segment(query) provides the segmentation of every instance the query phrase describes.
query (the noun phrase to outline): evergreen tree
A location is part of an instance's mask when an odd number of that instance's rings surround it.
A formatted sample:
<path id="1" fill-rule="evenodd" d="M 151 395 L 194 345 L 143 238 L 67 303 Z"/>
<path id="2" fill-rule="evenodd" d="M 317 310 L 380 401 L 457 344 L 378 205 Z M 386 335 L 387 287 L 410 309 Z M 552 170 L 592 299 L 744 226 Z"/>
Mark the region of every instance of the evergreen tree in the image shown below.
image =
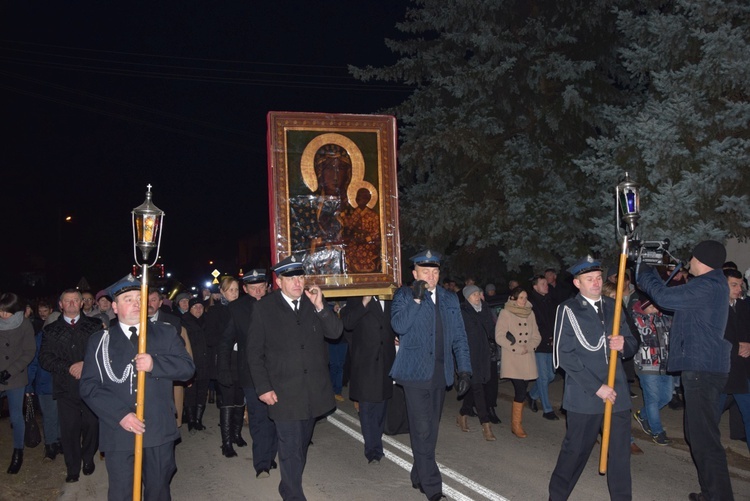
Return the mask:
<path id="1" fill-rule="evenodd" d="M 405 34 L 404 40 L 386 40 L 387 45 L 400 57 L 394 65 L 383 68 L 351 68 L 354 75 L 363 80 L 397 81 L 415 86 L 410 98 L 394 110 L 400 124 L 400 207 L 402 243 L 413 248 L 428 245 L 449 252 L 455 272 L 494 276 L 491 267 L 502 259 L 513 269 L 526 262 L 542 267 L 569 261 L 600 241 L 589 230 L 600 188 L 572 163 L 587 149 L 586 139 L 596 135 L 602 124 L 598 112 L 602 103 L 622 104 L 617 100 L 627 84 L 616 64 L 613 1 L 479 0 L 416 0 L 398 29 Z M 476 260 L 484 257 L 484 270 Z"/>
<path id="2" fill-rule="evenodd" d="M 608 108 L 604 114 L 613 133 L 590 139 L 591 152 L 577 163 L 582 172 L 602 185 L 615 186 L 626 170 L 641 186 L 641 219 L 639 231 L 642 238 L 651 240 L 670 238 L 675 256 L 687 258 L 693 245 L 709 237 L 722 241 L 730 237 L 746 239 L 750 232 L 750 128 L 750 6 L 746 1 L 680 0 L 660 3 L 657 8 L 639 12 L 617 10 L 617 26 L 624 38 L 621 54 L 624 66 L 632 78 L 642 86 L 642 93 L 628 105 Z M 603 213 L 593 219 L 599 236 L 598 249 L 606 253 L 612 249 L 612 216 Z M 599 196 L 599 204 L 611 206 L 613 194 L 611 190 Z"/>

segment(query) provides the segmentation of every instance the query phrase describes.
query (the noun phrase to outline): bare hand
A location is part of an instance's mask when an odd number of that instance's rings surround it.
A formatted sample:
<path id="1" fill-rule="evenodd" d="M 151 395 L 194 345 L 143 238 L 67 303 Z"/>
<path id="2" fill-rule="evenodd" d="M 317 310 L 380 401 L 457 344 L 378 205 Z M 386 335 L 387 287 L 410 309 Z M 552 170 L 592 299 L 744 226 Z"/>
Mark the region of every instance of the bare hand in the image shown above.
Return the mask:
<path id="1" fill-rule="evenodd" d="M 308 289 L 305 289 L 305 293 L 308 298 L 313 304 L 317 310 L 323 309 L 323 296 L 320 290 L 317 286 L 312 286 Z"/>
<path id="2" fill-rule="evenodd" d="M 607 385 L 603 384 L 596 393 L 597 396 L 602 399 L 605 403 L 609 400 L 614 405 L 617 394 L 614 389 Z"/>
<path id="3" fill-rule="evenodd" d="M 278 399 L 276 394 L 274 390 L 267 392 L 259 396 L 259 400 L 270 406 L 273 405 L 278 402 Z"/>
<path id="4" fill-rule="evenodd" d="M 621 334 L 617 336 L 608 336 L 610 350 L 614 350 L 622 353 L 624 346 L 624 338 Z"/>
<path id="5" fill-rule="evenodd" d="M 145 353 L 135 355 L 135 366 L 137 371 L 151 372 L 153 368 L 153 360 L 150 354 Z"/>
<path id="6" fill-rule="evenodd" d="M 135 413 L 131 412 L 126 415 L 119 423 L 122 428 L 127 431 L 140 435 L 145 432 L 145 423 L 137 418 Z"/>
<path id="7" fill-rule="evenodd" d="M 749 358 L 750 356 L 750 343 L 746 342 L 739 342 L 739 356 L 745 358 Z"/>
<path id="8" fill-rule="evenodd" d="M 69 369 L 69 373 L 76 379 L 80 379 L 82 373 L 83 361 L 72 364 Z"/>

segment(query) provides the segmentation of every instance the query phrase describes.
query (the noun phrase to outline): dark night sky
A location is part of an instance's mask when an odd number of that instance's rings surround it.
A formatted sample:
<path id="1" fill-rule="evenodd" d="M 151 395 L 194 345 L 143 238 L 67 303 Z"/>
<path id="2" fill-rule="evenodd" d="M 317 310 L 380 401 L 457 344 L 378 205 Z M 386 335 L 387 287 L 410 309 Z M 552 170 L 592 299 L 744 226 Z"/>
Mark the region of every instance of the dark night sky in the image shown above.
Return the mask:
<path id="1" fill-rule="evenodd" d="M 166 212 L 161 255 L 168 269 L 188 281 L 212 271 L 207 260 L 225 261 L 236 256 L 238 237 L 264 231 L 268 228 L 267 199 L 266 113 L 271 110 L 343 113 L 376 113 L 402 102 L 409 94 L 403 87 L 381 83 L 365 84 L 350 78 L 345 65 L 387 65 L 397 58 L 384 46 L 385 37 L 399 37 L 394 25 L 405 16 L 402 2 L 349 1 L 193 2 L 126 2 L 16 2 L 0 1 L 0 100 L 5 125 L 2 143 L 4 233 L 2 267 L 0 290 L 12 286 L 13 271 L 61 262 L 66 282 L 85 275 L 97 289 L 125 274 L 133 262 L 130 211 L 143 201 L 147 183 L 153 185 L 154 203 Z M 61 223 L 64 215 L 73 215 L 72 223 Z"/>

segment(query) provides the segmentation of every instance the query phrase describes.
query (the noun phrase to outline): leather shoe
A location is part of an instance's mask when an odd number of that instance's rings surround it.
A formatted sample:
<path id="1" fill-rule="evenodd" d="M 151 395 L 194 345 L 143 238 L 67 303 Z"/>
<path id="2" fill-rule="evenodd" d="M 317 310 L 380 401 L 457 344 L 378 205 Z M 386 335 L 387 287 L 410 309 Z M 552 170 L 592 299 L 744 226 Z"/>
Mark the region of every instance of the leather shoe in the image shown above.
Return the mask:
<path id="1" fill-rule="evenodd" d="M 438 501 L 443 499 L 447 499 L 447 497 L 441 492 L 439 492 L 434 495 L 430 497 L 429 496 L 429 501 Z"/>
<path id="2" fill-rule="evenodd" d="M 691 501 L 704 501 L 706 500 L 705 495 L 704 497 L 702 493 L 690 493 L 688 499 Z"/>
<path id="3" fill-rule="evenodd" d="M 79 475 L 77 474 L 68 474 L 65 481 L 67 483 L 71 483 L 78 482 L 79 480 Z"/>
<path id="4" fill-rule="evenodd" d="M 278 467 L 278 465 L 275 460 L 272 460 L 270 464 L 270 469 L 277 469 Z"/>
<path id="5" fill-rule="evenodd" d="M 266 478 L 270 477 L 270 473 L 269 470 L 265 469 L 261 470 L 256 473 L 256 478 Z"/>
<path id="6" fill-rule="evenodd" d="M 543 418 L 547 419 L 552 421 L 559 420 L 559 418 L 555 413 L 554 411 L 550 411 L 552 412 L 544 413 L 543 414 Z"/>
<path id="7" fill-rule="evenodd" d="M 531 411 L 535 413 L 538 412 L 538 406 L 536 402 L 536 400 L 531 397 L 530 393 L 526 392 L 526 400 L 528 401 Z"/>
<path id="8" fill-rule="evenodd" d="M 376 458 L 375 458 L 368 460 L 368 464 L 375 465 L 376 465 L 380 464 L 380 460 Z"/>
<path id="9" fill-rule="evenodd" d="M 83 465 L 82 469 L 82 473 L 85 475 L 91 475 L 95 470 L 95 464 L 94 462 L 88 463 L 84 462 Z"/>
<path id="10" fill-rule="evenodd" d="M 630 450 L 631 451 L 631 455 L 642 455 L 644 452 L 637 444 L 633 443 L 631 443 Z"/>

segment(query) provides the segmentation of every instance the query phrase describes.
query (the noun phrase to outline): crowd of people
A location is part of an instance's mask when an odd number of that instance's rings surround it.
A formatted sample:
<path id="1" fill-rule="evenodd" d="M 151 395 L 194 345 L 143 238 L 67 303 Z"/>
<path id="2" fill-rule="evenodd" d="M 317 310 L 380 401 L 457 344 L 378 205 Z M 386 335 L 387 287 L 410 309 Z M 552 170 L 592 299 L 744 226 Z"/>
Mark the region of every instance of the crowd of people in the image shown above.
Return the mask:
<path id="1" fill-rule="evenodd" d="M 176 468 L 173 448 L 182 438 L 178 428 L 187 427 L 187 438 L 203 431 L 206 406 L 215 403 L 219 409 L 220 449 L 226 459 L 238 456 L 234 448 L 248 445 L 241 432 L 247 422 L 256 478 L 268 478 L 276 468 L 280 474 L 279 493 L 283 499 L 304 499 L 302 477 L 316 421 L 334 410 L 346 384 L 360 418 L 366 462 L 377 465 L 384 456 L 382 434 L 409 433 L 413 454 L 412 485 L 432 501 L 444 498 L 435 452 L 446 389 L 454 385 L 462 404 L 455 424 L 467 432 L 477 417 L 484 441 L 498 440 L 492 426 L 509 417 L 512 436 L 524 439 L 523 414 L 527 409 L 553 422 L 565 415 L 565 436 L 549 486 L 550 500 L 568 500 L 599 436 L 606 401 L 613 405 L 609 459 L 618 474 L 607 477 L 611 499 L 631 499 L 630 455 L 640 453 L 631 433 L 631 418 L 657 446 L 671 443 L 659 415 L 664 407 L 685 408 L 685 432 L 697 470 L 701 492 L 689 495 L 694 500 L 733 499 L 725 455 L 717 426 L 726 408 L 740 414 L 745 436 L 750 432 L 750 300 L 745 299 L 746 282 L 719 242 L 703 241 L 694 248 L 689 276 L 678 269 L 669 280 L 643 263 L 620 277 L 589 256 L 576 261 L 559 280 L 557 270 L 549 269 L 526 280 L 509 281 L 505 291 L 468 277 L 460 288 L 452 278 L 440 279 L 442 255 L 429 249 L 411 257 L 413 282 L 398 289 L 392 298 L 369 295 L 328 302 L 319 287 L 305 283 L 305 266 L 291 255 L 270 270 L 255 269 L 239 278 L 223 277 L 216 290 L 194 295 L 185 291 L 170 299 L 156 289 L 148 290 L 147 352 L 139 353 L 141 281 L 129 275 L 97 293 L 66 288 L 55 301 L 39 300 L 29 305 L 15 293 L 0 294 L 0 392 L 7 397 L 14 449 L 8 473 L 19 473 L 24 460 L 24 398 L 32 394 L 42 415 L 45 462 L 64 456 L 67 483 L 94 472 L 97 452 L 104 457 L 109 479 L 109 499 L 132 498 L 133 435 L 144 435 L 144 493 L 147 499 L 169 499 L 169 485 Z M 147 373 L 145 421 L 135 415 L 135 376 L 139 370 Z M 508 416 L 498 409 L 498 379 L 509 380 L 514 392 Z M 564 377 L 563 404 L 555 410 L 549 395 L 549 384 Z M 644 405 L 633 413 L 631 384 L 640 383 Z M 619 359 L 614 386 L 608 385 L 609 355 L 616 352 Z M 620 325 L 614 330 L 618 286 L 622 297 Z"/>

